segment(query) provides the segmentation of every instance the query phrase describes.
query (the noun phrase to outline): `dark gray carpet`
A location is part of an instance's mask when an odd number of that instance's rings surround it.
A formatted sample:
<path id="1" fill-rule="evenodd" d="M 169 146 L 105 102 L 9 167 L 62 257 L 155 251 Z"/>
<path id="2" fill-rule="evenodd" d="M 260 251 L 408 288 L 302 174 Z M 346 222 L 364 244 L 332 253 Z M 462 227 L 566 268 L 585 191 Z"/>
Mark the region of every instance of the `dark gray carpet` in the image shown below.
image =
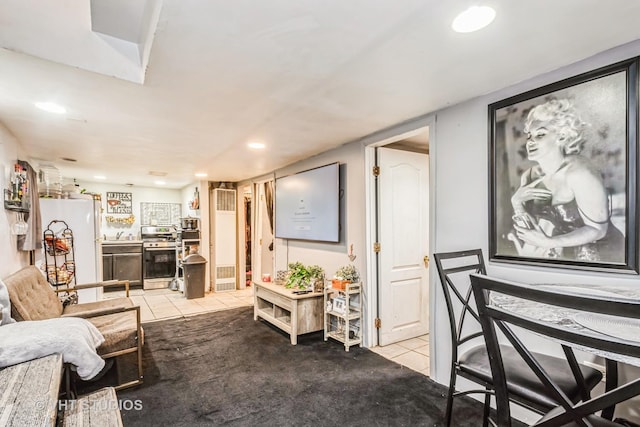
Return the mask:
<path id="1" fill-rule="evenodd" d="M 321 332 L 299 336 L 297 347 L 290 345 L 288 336 L 263 321 L 254 321 L 252 307 L 237 309 L 145 324 L 145 344 L 144 349 L 145 379 L 141 386 L 117 392 L 123 407 L 122 416 L 125 427 L 157 425 L 168 426 L 395 426 L 442 426 L 445 407 L 445 388 L 422 375 L 388 360 L 368 350 L 355 347 L 346 352 L 341 344 L 331 340 L 325 343 Z M 468 398 L 457 398 L 453 426 L 481 426 L 482 404 Z M 142 409 L 125 410 L 137 400 Z"/>

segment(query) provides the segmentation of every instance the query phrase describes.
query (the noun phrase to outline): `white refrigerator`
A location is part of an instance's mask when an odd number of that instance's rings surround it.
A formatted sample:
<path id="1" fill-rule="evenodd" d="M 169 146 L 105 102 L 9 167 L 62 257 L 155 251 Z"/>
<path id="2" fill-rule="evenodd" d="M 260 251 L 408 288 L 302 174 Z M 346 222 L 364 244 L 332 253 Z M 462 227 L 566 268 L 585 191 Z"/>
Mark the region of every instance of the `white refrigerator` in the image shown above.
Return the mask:
<path id="1" fill-rule="evenodd" d="M 93 283 L 102 281 L 102 272 L 101 227 L 101 202 L 93 199 L 55 199 L 39 198 L 43 233 L 47 229 L 50 223 L 55 220 L 64 221 L 73 234 L 73 244 L 75 263 L 75 284 Z M 79 303 L 98 301 L 102 299 L 103 288 L 97 288 L 78 290 Z M 64 225 L 57 224 L 54 228 L 59 229 Z M 44 263 L 44 254 L 42 254 L 42 263 Z"/>

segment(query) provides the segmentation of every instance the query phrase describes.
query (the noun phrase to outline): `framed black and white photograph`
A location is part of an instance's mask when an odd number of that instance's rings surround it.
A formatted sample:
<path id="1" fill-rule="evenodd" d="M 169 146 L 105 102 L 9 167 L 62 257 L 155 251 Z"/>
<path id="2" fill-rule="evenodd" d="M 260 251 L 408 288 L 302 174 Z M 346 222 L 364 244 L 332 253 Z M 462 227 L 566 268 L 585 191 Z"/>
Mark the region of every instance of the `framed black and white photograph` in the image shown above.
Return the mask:
<path id="1" fill-rule="evenodd" d="M 594 270 L 638 273 L 637 231 L 637 131 L 638 59 L 634 58 L 536 89 L 489 105 L 489 222 L 489 249 L 491 261 Z"/>

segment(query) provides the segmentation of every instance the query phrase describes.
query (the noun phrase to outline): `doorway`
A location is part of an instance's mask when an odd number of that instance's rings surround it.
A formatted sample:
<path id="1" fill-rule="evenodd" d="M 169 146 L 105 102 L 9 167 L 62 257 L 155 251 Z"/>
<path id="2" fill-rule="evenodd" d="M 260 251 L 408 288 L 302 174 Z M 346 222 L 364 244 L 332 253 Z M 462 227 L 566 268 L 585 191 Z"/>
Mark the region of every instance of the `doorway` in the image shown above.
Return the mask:
<path id="1" fill-rule="evenodd" d="M 274 232 L 273 228 L 274 196 L 274 179 L 254 183 L 252 192 L 254 196 L 252 206 L 254 217 L 253 216 L 251 262 L 251 268 L 253 280 L 261 280 L 262 276 L 266 274 L 274 277 Z"/>
<path id="2" fill-rule="evenodd" d="M 426 335 L 429 331 L 428 229 L 429 219 L 428 213 L 429 171 L 428 152 L 409 151 L 397 143 L 376 148 L 376 162 L 380 172 L 376 180 L 378 189 L 378 207 L 377 214 L 379 250 L 378 255 L 378 275 L 379 316 L 378 343 L 382 346 Z"/>
<path id="3" fill-rule="evenodd" d="M 251 286 L 252 277 L 251 262 L 251 254 L 252 256 L 251 246 L 252 242 L 251 237 L 251 214 L 252 210 L 251 205 L 252 205 L 251 194 L 244 194 L 243 199 L 244 225 L 243 229 L 244 239 L 244 269 L 243 267 L 244 274 L 243 281 L 245 286 Z"/>
<path id="4" fill-rule="evenodd" d="M 237 210 L 239 214 L 238 219 L 238 288 L 241 289 L 251 286 L 253 277 L 252 276 L 253 233 L 254 197 L 252 191 L 252 184 L 237 187 L 238 190 Z"/>
<path id="5" fill-rule="evenodd" d="M 430 325 L 430 301 L 433 290 L 430 285 L 429 258 L 429 232 L 432 227 L 430 220 L 431 206 L 429 192 L 431 176 L 429 152 L 429 129 L 435 125 L 434 118 L 428 117 L 407 125 L 404 132 L 390 130 L 385 137 L 367 146 L 365 152 L 366 165 L 374 171 L 367 179 L 367 209 L 368 215 L 367 238 L 372 248 L 368 256 L 368 270 L 370 299 L 367 308 L 375 320 L 376 328 L 372 328 L 367 335 L 369 346 L 381 346 L 418 338 L 427 341 Z"/>

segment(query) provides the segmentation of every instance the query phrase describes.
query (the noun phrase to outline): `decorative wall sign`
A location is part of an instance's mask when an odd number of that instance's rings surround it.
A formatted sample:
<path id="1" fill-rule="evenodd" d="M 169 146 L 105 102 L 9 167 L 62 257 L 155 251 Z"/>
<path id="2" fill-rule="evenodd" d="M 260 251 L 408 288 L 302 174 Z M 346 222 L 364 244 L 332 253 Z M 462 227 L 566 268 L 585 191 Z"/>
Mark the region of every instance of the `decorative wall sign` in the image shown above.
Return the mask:
<path id="1" fill-rule="evenodd" d="M 128 192 L 107 192 L 106 202 L 107 204 L 106 208 L 108 213 L 113 214 L 132 214 L 132 193 Z"/>
<path id="2" fill-rule="evenodd" d="M 633 58 L 506 99 L 489 105 L 490 153 L 489 250 L 492 261 L 605 271 L 638 272 L 637 194 L 638 58 Z"/>
<path id="3" fill-rule="evenodd" d="M 155 203 L 141 202 L 140 205 L 141 225 L 180 225 L 180 219 L 182 216 L 181 211 L 182 211 L 180 203 Z"/>

